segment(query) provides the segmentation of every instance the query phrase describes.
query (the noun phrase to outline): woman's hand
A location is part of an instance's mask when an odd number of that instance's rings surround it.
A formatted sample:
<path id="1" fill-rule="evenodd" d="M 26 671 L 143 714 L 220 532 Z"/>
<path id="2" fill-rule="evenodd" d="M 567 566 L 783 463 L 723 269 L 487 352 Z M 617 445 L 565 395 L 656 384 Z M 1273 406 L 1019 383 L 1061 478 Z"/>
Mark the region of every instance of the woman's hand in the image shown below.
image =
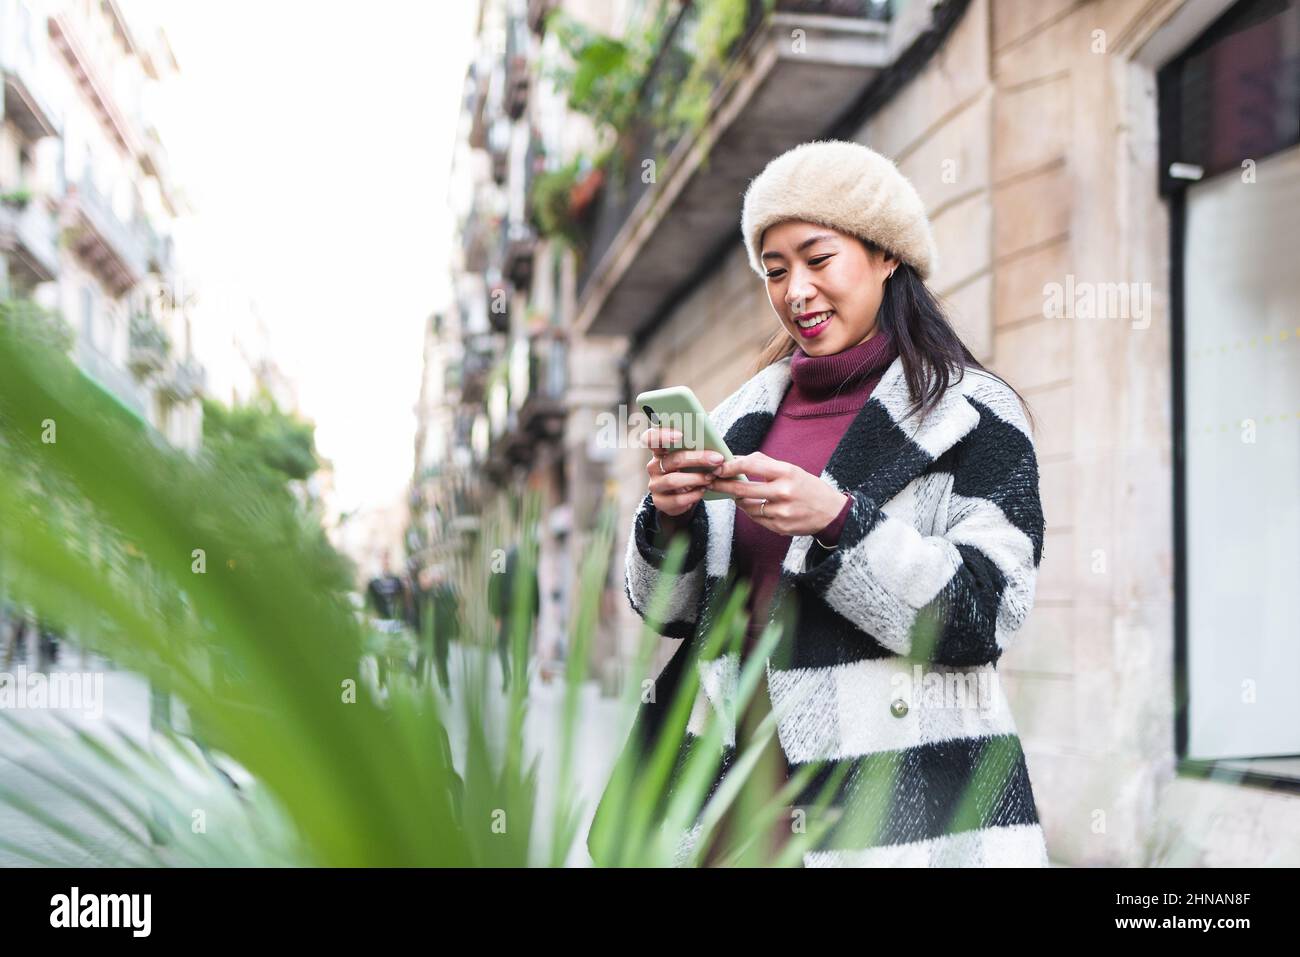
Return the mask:
<path id="1" fill-rule="evenodd" d="M 641 443 L 651 448 L 652 456 L 646 467 L 649 478 L 648 488 L 656 509 L 665 515 L 678 516 L 690 510 L 709 488 L 713 480 L 713 474 L 682 471 L 683 467 L 696 466 L 719 466 L 724 460 L 720 453 L 672 448 L 680 443 L 682 435 L 681 431 L 659 427 L 650 427 L 641 435 Z"/>
<path id="2" fill-rule="evenodd" d="M 788 536 L 818 533 L 839 515 L 847 496 L 820 478 L 791 463 L 772 458 L 759 451 L 748 455 L 738 456 L 720 466 L 711 485 L 712 489 L 737 497 L 737 506 L 757 523 L 779 534 Z M 751 481 L 745 481 L 731 477 L 744 473 Z"/>

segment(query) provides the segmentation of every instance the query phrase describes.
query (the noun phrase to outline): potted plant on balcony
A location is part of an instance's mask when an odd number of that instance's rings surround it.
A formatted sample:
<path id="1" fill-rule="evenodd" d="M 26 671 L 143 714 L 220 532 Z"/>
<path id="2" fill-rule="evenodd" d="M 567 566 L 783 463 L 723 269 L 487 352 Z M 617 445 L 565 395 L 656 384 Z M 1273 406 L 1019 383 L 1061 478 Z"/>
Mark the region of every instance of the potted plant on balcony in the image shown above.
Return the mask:
<path id="1" fill-rule="evenodd" d="M 529 199 L 529 219 L 539 235 L 559 239 L 574 247 L 581 244 L 581 230 L 572 210 L 572 191 L 578 180 L 581 158 L 576 158 L 564 166 L 554 170 L 545 170 L 537 174 Z"/>
<path id="2" fill-rule="evenodd" d="M 25 208 L 30 201 L 32 196 L 31 191 L 24 187 L 13 190 L 0 193 L 0 204 L 1 204 L 20 211 Z"/>
<path id="3" fill-rule="evenodd" d="M 572 186 L 570 192 L 570 209 L 572 217 L 576 220 L 581 221 L 585 219 L 605 181 L 605 172 L 603 164 L 594 166 L 584 174 Z"/>

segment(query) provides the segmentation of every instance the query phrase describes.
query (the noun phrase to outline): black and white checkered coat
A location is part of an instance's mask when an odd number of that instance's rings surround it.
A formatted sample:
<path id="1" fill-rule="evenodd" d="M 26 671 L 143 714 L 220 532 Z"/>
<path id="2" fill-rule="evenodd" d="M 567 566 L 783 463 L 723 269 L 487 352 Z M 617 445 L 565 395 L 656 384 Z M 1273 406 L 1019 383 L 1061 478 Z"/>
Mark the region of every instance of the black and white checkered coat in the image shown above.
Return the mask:
<path id="1" fill-rule="evenodd" d="M 822 549 L 807 534 L 792 537 L 771 614 L 774 618 L 792 596 L 796 624 L 765 664 L 772 709 L 791 708 L 778 722 L 778 741 L 792 769 L 819 758 L 827 761 L 818 783 L 843 761 L 850 764 L 834 802 L 873 814 L 881 826 L 866 847 L 814 850 L 804 855 L 804 866 L 1047 866 L 1046 848 L 1016 727 L 994 667 L 1031 610 L 1044 533 L 1036 455 L 1028 422 L 1015 392 L 995 377 L 969 368 L 922 421 L 907 415 L 909 397 L 901 357 L 894 360 L 839 442 L 820 477 L 855 500 L 836 549 Z M 725 722 L 740 666 L 734 651 L 706 662 L 698 652 L 728 582 L 734 580 L 733 532 L 735 501 L 700 502 L 689 527 L 690 547 L 657 632 L 685 640 L 657 680 L 655 701 L 641 705 L 632 739 L 652 741 L 684 667 L 697 666 L 702 679 L 678 760 L 698 741 L 709 707 Z M 790 357 L 757 373 L 709 413 L 737 455 L 757 451 L 790 384 Z M 626 552 L 626 595 L 644 619 L 666 554 L 656 546 L 655 508 L 648 493 L 636 513 Z M 735 756 L 735 719 L 725 730 L 721 777 Z M 678 844 L 681 854 L 694 845 L 695 828 Z"/>

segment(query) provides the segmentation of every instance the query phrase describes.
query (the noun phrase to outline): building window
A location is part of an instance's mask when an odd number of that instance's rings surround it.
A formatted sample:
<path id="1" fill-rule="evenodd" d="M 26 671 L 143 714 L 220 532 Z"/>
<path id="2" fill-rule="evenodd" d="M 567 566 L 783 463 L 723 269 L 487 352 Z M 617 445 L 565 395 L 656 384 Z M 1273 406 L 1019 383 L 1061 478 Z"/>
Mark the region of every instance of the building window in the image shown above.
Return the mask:
<path id="1" fill-rule="evenodd" d="M 1175 435 L 1177 752 L 1182 770 L 1300 790 L 1300 698 L 1292 688 L 1300 673 L 1300 591 L 1293 582 L 1300 559 L 1300 315 L 1300 273 L 1294 268 L 1294 223 L 1300 216 L 1300 62 L 1300 3 L 1247 1 L 1234 6 L 1159 74 L 1161 186 L 1170 201 Z"/>

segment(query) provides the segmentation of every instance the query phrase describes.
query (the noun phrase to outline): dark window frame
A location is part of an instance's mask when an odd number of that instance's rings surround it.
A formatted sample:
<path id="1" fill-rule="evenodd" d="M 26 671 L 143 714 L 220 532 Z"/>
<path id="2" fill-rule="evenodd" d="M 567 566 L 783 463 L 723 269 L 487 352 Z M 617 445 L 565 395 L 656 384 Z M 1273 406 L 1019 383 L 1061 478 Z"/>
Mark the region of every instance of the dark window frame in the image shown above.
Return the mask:
<path id="1" fill-rule="evenodd" d="M 1300 777 L 1240 768 L 1237 763 L 1253 759 L 1192 759 L 1187 756 L 1189 732 L 1187 538 L 1186 492 L 1185 341 L 1185 285 L 1186 193 L 1190 181 L 1170 176 L 1170 164 L 1196 158 L 1178 156 L 1183 133 L 1180 96 L 1182 72 L 1189 58 L 1210 48 L 1237 31 L 1294 4 L 1294 0 L 1241 0 L 1217 19 L 1177 57 L 1158 71 L 1158 99 L 1159 165 L 1157 171 L 1157 190 L 1167 198 L 1169 215 L 1171 394 L 1173 445 L 1174 649 L 1174 723 L 1175 771 L 1179 776 L 1243 784 L 1278 792 L 1300 793 Z M 1280 141 L 1267 151 L 1248 157 L 1257 161 L 1296 146 L 1296 142 Z M 1231 169 L 1214 171 L 1210 176 L 1231 173 Z"/>

